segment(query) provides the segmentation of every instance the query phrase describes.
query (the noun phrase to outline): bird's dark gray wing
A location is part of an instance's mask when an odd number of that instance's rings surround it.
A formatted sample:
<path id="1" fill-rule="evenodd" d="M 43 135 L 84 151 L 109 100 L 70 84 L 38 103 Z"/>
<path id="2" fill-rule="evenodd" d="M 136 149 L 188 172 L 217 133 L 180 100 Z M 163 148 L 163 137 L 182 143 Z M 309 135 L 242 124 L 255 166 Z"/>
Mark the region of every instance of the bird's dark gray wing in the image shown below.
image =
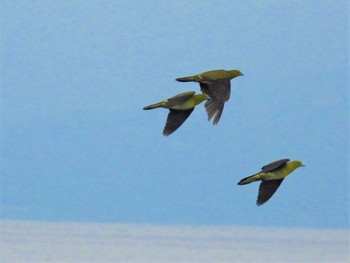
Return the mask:
<path id="1" fill-rule="evenodd" d="M 181 104 L 185 102 L 189 99 L 193 97 L 195 93 L 195 91 L 186 91 L 188 92 L 184 92 L 177 95 L 168 99 L 167 108 L 170 108 Z"/>
<path id="2" fill-rule="evenodd" d="M 276 180 L 262 181 L 259 187 L 259 192 L 256 204 L 259 206 L 263 204 L 268 201 L 277 190 L 278 188 L 281 184 L 284 179 L 278 179 L 280 180 Z"/>
<path id="3" fill-rule="evenodd" d="M 214 99 L 216 99 L 222 102 L 224 102 L 228 101 L 230 97 L 231 87 L 230 80 L 228 79 L 225 79 L 221 80 L 215 80 L 201 81 L 200 83 L 201 91 L 206 94 L 210 97 Z"/>
<path id="4" fill-rule="evenodd" d="M 261 168 L 262 172 L 269 172 L 279 168 L 283 166 L 288 162 L 291 160 L 288 159 L 282 159 L 275 161 L 269 164 L 264 166 Z"/>
<path id="5" fill-rule="evenodd" d="M 207 100 L 205 104 L 206 111 L 207 111 L 208 118 L 209 122 L 213 116 L 214 117 L 213 122 L 214 125 L 216 125 L 219 121 L 221 117 L 224 107 L 224 102 L 222 102 L 218 100 L 210 98 L 210 99 Z"/>
<path id="6" fill-rule="evenodd" d="M 195 108 L 190 108 L 192 109 L 184 110 L 178 110 L 170 109 L 170 111 L 168 115 L 165 127 L 163 131 L 163 135 L 166 136 L 170 135 L 172 133 L 181 126 L 190 115 L 194 109 Z"/>

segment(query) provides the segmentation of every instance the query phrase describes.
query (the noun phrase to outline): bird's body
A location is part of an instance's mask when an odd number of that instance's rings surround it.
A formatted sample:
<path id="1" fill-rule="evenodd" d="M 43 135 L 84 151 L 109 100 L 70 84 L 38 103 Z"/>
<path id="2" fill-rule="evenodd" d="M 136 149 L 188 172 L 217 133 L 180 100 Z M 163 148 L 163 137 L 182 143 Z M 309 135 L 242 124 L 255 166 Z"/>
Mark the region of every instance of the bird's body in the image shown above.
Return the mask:
<path id="1" fill-rule="evenodd" d="M 175 80 L 182 82 L 191 82 L 189 81 L 197 82 L 208 81 L 223 80 L 228 79 L 230 80 L 238 76 L 242 75 L 242 73 L 238 70 L 225 70 L 222 69 L 218 70 L 214 70 L 208 71 L 195 75 L 186 77 L 178 78 Z"/>
<path id="2" fill-rule="evenodd" d="M 177 78 L 176 80 L 182 82 L 198 82 L 200 85 L 201 91 L 209 96 L 210 98 L 205 105 L 208 116 L 208 121 L 214 116 L 213 124 L 217 124 L 221 117 L 224 107 L 224 103 L 229 100 L 230 96 L 231 86 L 230 80 L 236 77 L 244 75 L 238 70 L 225 70 L 222 69 L 218 70 L 213 70 L 205 72 L 199 74 L 186 77 Z"/>
<path id="3" fill-rule="evenodd" d="M 179 94 L 175 96 L 154 104 L 152 104 L 143 108 L 144 110 L 148 110 L 162 107 L 163 108 L 169 109 L 169 112 L 166 124 L 163 133 L 166 137 L 172 133 L 184 123 L 186 119 L 190 116 L 195 107 L 195 106 L 208 99 L 208 95 L 204 94 L 197 94 L 193 91 L 188 91 Z"/>
<path id="4" fill-rule="evenodd" d="M 262 181 L 259 188 L 259 192 L 257 201 L 257 205 L 261 205 L 270 199 L 277 190 L 280 185 L 284 179 L 286 177 L 296 169 L 303 165 L 302 162 L 297 160 L 293 161 L 289 161 L 289 159 L 283 159 L 276 161 L 267 165 L 263 167 L 261 171 L 251 176 L 242 179 L 237 185 L 243 185 L 251 183 L 257 181 Z"/>
<path id="5" fill-rule="evenodd" d="M 204 94 L 197 94 L 196 95 L 194 91 L 187 91 L 189 92 L 184 92 L 179 94 L 175 96 L 157 103 L 144 107 L 144 110 L 147 110 L 161 107 L 163 108 L 179 110 L 187 110 L 195 107 L 195 106 L 208 98 L 208 96 Z"/>

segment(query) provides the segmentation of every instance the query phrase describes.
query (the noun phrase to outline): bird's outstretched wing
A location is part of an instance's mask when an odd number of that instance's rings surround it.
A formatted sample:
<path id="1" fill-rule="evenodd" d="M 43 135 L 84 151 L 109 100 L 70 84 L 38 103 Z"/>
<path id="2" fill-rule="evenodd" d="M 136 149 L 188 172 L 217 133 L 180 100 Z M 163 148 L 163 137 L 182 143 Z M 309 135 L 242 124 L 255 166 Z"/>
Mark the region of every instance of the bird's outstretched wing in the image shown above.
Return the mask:
<path id="1" fill-rule="evenodd" d="M 194 96 L 195 92 L 196 91 L 188 91 L 179 94 L 168 99 L 167 100 L 167 106 L 168 108 L 172 108 L 173 107 L 181 104 L 185 102 Z"/>
<path id="2" fill-rule="evenodd" d="M 221 80 L 205 80 L 200 82 L 200 87 L 202 92 L 206 94 L 210 97 L 214 99 L 216 99 L 222 102 L 224 102 L 228 101 L 230 97 L 231 87 L 230 80 L 228 79 L 225 79 Z"/>
<path id="3" fill-rule="evenodd" d="M 213 116 L 214 117 L 213 124 L 216 125 L 219 121 L 221 117 L 224 107 L 224 102 L 218 101 L 220 100 L 209 98 L 205 104 L 206 111 L 207 111 L 208 118 L 209 122 Z"/>
<path id="4" fill-rule="evenodd" d="M 256 204 L 259 206 L 263 204 L 268 201 L 277 190 L 278 188 L 281 184 L 284 179 L 280 179 L 278 180 L 262 181 L 259 187 L 259 191 L 257 200 Z"/>
<path id="5" fill-rule="evenodd" d="M 276 161 L 275 161 L 269 164 L 264 166 L 261 168 L 262 172 L 270 172 L 276 169 L 280 168 L 286 164 L 286 163 L 290 161 L 290 159 L 281 159 Z"/>
<path id="6" fill-rule="evenodd" d="M 190 115 L 194 109 L 195 108 L 190 108 L 192 109 L 184 110 L 180 110 L 170 109 L 170 111 L 168 115 L 165 127 L 163 131 L 163 135 L 166 136 L 170 135 L 172 133 L 181 126 Z"/>

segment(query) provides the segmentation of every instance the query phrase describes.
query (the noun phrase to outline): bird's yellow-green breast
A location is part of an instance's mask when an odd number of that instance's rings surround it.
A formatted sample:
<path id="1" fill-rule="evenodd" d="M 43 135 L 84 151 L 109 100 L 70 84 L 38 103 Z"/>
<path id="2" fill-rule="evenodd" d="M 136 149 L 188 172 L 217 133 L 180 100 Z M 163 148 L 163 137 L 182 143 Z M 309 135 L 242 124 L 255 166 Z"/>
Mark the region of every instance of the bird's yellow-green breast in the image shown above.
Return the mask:
<path id="1" fill-rule="evenodd" d="M 204 101 L 208 99 L 208 95 L 206 94 L 197 94 L 183 103 L 175 106 L 172 106 L 171 109 L 181 110 L 185 110 L 193 108 L 197 105 Z"/>
<path id="2" fill-rule="evenodd" d="M 265 172 L 260 173 L 260 178 L 263 180 L 271 180 L 282 179 L 289 175 L 291 173 L 296 169 L 303 165 L 301 161 L 297 160 L 295 160 L 287 163 L 283 166 L 273 171 L 267 172 L 263 173 Z"/>

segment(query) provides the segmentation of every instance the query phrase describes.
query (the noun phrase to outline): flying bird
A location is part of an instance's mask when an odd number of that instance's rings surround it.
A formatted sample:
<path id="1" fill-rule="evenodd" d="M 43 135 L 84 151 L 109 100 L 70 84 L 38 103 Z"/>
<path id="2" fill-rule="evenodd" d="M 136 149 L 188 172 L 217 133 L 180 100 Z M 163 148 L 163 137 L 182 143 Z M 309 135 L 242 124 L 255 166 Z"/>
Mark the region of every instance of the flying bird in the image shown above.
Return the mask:
<path id="1" fill-rule="evenodd" d="M 200 85 L 201 91 L 206 94 L 210 97 L 206 103 L 205 102 L 205 107 L 207 112 L 209 122 L 214 116 L 213 123 L 215 126 L 219 121 L 221 117 L 224 107 L 224 103 L 229 100 L 230 96 L 231 86 L 231 79 L 244 75 L 238 70 L 225 70 L 222 69 L 218 70 L 213 70 L 201 73 L 197 75 L 186 77 L 177 78 L 176 80 L 180 82 L 198 82 Z"/>
<path id="2" fill-rule="evenodd" d="M 163 133 L 164 136 L 168 136 L 180 127 L 190 115 L 194 109 L 195 106 L 208 99 L 208 95 L 204 94 L 197 94 L 193 91 L 188 91 L 179 94 L 173 97 L 169 98 L 157 103 L 147 106 L 142 109 L 147 110 L 163 107 L 162 108 L 170 109 L 169 112 Z"/>
<path id="3" fill-rule="evenodd" d="M 281 184 L 285 177 L 286 177 L 296 169 L 302 166 L 304 166 L 301 161 L 297 160 L 291 161 L 288 159 L 281 159 L 264 166 L 261 171 L 251 176 L 244 178 L 238 182 L 238 185 L 243 185 L 251 183 L 257 181 L 261 181 L 259 188 L 259 191 L 256 204 L 259 206 L 263 204 L 268 201 L 277 190 Z"/>

